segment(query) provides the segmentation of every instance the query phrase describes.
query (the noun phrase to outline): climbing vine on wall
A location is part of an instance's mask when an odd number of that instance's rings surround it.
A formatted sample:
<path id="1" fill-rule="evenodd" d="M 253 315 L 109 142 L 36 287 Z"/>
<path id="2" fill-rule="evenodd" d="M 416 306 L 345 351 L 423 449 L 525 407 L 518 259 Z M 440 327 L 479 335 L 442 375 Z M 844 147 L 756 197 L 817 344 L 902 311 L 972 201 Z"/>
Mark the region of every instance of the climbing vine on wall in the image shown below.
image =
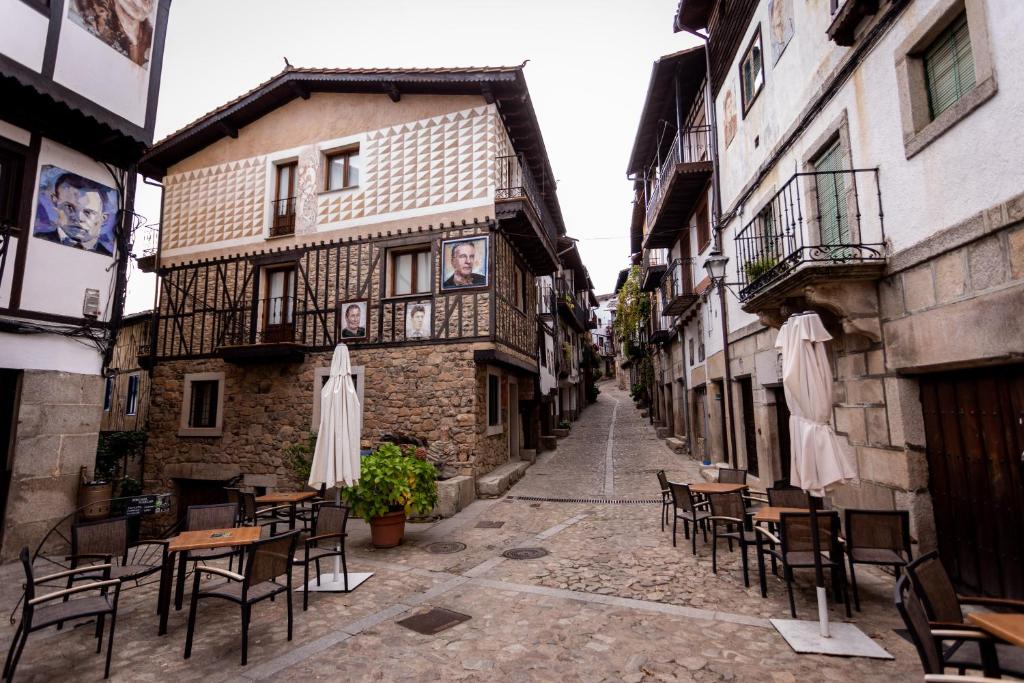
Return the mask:
<path id="1" fill-rule="evenodd" d="M 638 336 L 637 331 L 646 328 L 650 313 L 650 304 L 648 296 L 641 288 L 642 273 L 639 266 L 633 266 L 625 282 L 619 291 L 614 326 L 614 331 L 628 356 Z"/>

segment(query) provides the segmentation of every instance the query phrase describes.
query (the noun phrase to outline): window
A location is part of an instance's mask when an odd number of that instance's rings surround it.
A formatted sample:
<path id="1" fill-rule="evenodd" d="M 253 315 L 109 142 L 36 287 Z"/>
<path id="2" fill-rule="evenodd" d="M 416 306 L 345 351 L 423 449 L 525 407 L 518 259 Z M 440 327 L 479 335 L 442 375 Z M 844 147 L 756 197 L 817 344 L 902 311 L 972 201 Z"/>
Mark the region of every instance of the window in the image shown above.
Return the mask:
<path id="1" fill-rule="evenodd" d="M 841 142 L 837 139 L 830 147 L 812 162 L 816 173 L 814 180 L 818 216 L 820 244 L 827 245 L 835 245 L 850 244 L 851 240 L 849 223 L 847 215 L 845 181 L 844 174 L 837 172 L 843 169 Z"/>
<path id="2" fill-rule="evenodd" d="M 899 98 L 905 155 L 909 159 L 943 135 L 994 95 L 998 90 L 989 38 L 989 21 L 986 0 L 934 0 L 929 10 L 924 14 L 895 51 L 895 66 L 900 92 Z"/>
<path id="3" fill-rule="evenodd" d="M 695 363 L 694 341 L 693 337 L 688 340 L 689 350 L 689 354 L 690 364 L 692 367 Z"/>
<path id="4" fill-rule="evenodd" d="M 390 288 L 392 296 L 399 296 L 428 293 L 432 290 L 431 248 L 427 247 L 414 250 L 391 252 L 391 284 Z"/>
<path id="5" fill-rule="evenodd" d="M 128 384 L 126 401 L 125 406 L 125 414 L 131 416 L 137 415 L 138 392 L 139 386 L 139 377 L 136 373 L 128 376 Z"/>
<path id="6" fill-rule="evenodd" d="M 520 267 L 516 266 L 513 270 L 513 290 L 514 304 L 516 308 L 522 311 L 526 310 L 527 295 L 526 286 L 526 279 L 524 271 Z"/>
<path id="7" fill-rule="evenodd" d="M 224 393 L 224 373 L 196 373 L 185 375 L 181 418 L 178 436 L 220 436 L 222 432 Z"/>
<path id="8" fill-rule="evenodd" d="M 330 367 L 322 367 L 314 369 L 315 379 L 313 386 L 311 431 L 316 432 L 319 426 L 321 413 L 321 390 L 328 380 L 330 375 Z M 364 406 L 364 386 L 365 366 L 359 366 L 351 367 L 352 372 L 351 376 L 358 396 L 361 410 Z"/>
<path id="9" fill-rule="evenodd" d="M 24 166 L 24 156 L 5 147 L 0 147 L 0 223 L 6 223 L 17 228 L 18 215 L 21 192 L 22 177 Z"/>
<path id="10" fill-rule="evenodd" d="M 501 379 L 499 371 L 488 368 L 487 375 L 487 435 L 499 434 L 503 431 L 501 420 L 501 407 L 500 403 L 501 399 L 500 393 Z"/>
<path id="11" fill-rule="evenodd" d="M 110 411 L 112 403 L 112 398 L 114 382 L 114 376 L 107 376 L 105 379 L 105 384 L 103 405 L 103 409 L 105 412 Z"/>
<path id="12" fill-rule="evenodd" d="M 276 177 L 275 182 L 275 195 L 272 205 L 272 215 L 271 236 L 289 235 L 294 233 L 295 219 L 295 181 L 297 162 L 279 163 L 275 168 Z"/>
<path id="13" fill-rule="evenodd" d="M 703 252 L 711 241 L 711 231 L 707 201 L 705 197 L 696 210 L 695 217 L 698 247 L 698 253 Z"/>
<path id="14" fill-rule="evenodd" d="M 744 117 L 764 85 L 764 67 L 760 28 L 759 26 L 748 47 L 740 64 L 740 76 L 743 110 Z"/>
<path id="15" fill-rule="evenodd" d="M 290 342 L 294 341 L 294 326 L 293 322 L 294 312 L 295 271 L 294 267 L 288 267 L 268 270 L 266 277 L 266 296 L 263 303 L 263 324 L 262 343 L 271 343 Z"/>
<path id="16" fill-rule="evenodd" d="M 705 359 L 705 353 L 704 330 L 702 321 L 698 320 L 697 330 L 698 338 L 697 342 L 698 350 L 698 361 L 703 362 Z"/>
<path id="17" fill-rule="evenodd" d="M 923 57 L 930 116 L 933 120 L 962 98 L 965 94 L 975 86 L 974 60 L 971 48 L 966 12 L 962 12 L 935 40 L 927 50 Z"/>
<path id="18" fill-rule="evenodd" d="M 361 162 L 358 148 L 345 150 L 326 154 L 325 190 L 328 191 L 354 187 L 359 185 Z"/>

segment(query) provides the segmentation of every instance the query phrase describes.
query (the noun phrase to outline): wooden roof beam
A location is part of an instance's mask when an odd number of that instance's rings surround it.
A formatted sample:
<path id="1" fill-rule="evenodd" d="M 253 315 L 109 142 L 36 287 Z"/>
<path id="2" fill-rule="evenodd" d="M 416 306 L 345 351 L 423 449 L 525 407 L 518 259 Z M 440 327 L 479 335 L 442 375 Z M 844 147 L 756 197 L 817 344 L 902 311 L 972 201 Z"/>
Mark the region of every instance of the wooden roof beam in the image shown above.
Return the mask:
<path id="1" fill-rule="evenodd" d="M 401 98 L 401 93 L 397 85 L 392 82 L 382 84 L 385 90 L 385 91 L 393 102 L 398 102 Z"/>

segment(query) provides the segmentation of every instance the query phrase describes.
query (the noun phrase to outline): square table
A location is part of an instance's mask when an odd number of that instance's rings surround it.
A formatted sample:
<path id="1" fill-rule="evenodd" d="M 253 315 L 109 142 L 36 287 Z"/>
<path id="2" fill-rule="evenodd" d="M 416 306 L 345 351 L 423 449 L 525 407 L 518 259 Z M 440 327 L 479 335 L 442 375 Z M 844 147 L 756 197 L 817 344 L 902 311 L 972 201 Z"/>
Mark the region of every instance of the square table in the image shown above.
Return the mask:
<path id="1" fill-rule="evenodd" d="M 167 559 L 162 567 L 158 600 L 158 610 L 160 617 L 158 635 L 166 635 L 170 604 L 172 577 L 176 554 L 193 550 L 245 546 L 259 540 L 261 535 L 261 528 L 256 526 L 246 526 L 233 528 L 190 531 L 183 532 L 169 540 Z"/>
<path id="2" fill-rule="evenodd" d="M 1014 613 L 970 612 L 966 616 L 967 620 L 1000 640 L 1018 647 L 1024 647 L 1024 614 Z"/>
<path id="3" fill-rule="evenodd" d="M 809 509 L 805 508 L 782 507 L 763 506 L 756 511 L 753 517 L 753 523 L 763 523 L 776 524 L 780 523 L 780 515 L 784 513 L 802 513 L 809 514 Z"/>
<path id="4" fill-rule="evenodd" d="M 747 489 L 749 485 L 734 483 L 709 482 L 689 484 L 690 492 L 701 494 L 715 494 L 741 492 Z"/>
<path id="5" fill-rule="evenodd" d="M 289 505 L 289 530 L 294 530 L 295 526 L 296 510 L 298 503 L 314 499 L 320 494 L 315 491 L 294 491 L 290 492 L 271 492 L 255 498 L 256 505 L 271 505 L 275 506 L 285 504 Z"/>

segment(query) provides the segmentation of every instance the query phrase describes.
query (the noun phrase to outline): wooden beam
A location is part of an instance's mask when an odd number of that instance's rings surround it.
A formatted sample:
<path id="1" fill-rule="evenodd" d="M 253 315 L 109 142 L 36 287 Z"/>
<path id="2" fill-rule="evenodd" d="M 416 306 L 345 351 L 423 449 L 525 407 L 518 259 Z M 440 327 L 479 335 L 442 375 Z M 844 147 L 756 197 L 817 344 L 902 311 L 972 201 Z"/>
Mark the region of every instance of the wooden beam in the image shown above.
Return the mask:
<path id="1" fill-rule="evenodd" d="M 300 97 L 304 100 L 308 100 L 310 97 L 310 93 L 308 89 L 301 84 L 292 80 L 289 84 L 291 88 L 296 95 Z"/>
<path id="2" fill-rule="evenodd" d="M 229 137 L 237 139 L 238 135 L 238 129 L 227 121 L 225 120 L 221 120 L 217 122 L 217 126 L 224 134 L 229 136 Z"/>
<path id="3" fill-rule="evenodd" d="M 387 94 L 393 102 L 397 102 L 401 99 L 401 94 L 399 89 L 396 84 L 392 83 L 385 83 L 383 85 Z"/>
<path id="4" fill-rule="evenodd" d="M 481 91 L 486 103 L 489 104 L 493 104 L 495 101 L 495 96 L 489 84 L 486 83 L 481 86 Z"/>

